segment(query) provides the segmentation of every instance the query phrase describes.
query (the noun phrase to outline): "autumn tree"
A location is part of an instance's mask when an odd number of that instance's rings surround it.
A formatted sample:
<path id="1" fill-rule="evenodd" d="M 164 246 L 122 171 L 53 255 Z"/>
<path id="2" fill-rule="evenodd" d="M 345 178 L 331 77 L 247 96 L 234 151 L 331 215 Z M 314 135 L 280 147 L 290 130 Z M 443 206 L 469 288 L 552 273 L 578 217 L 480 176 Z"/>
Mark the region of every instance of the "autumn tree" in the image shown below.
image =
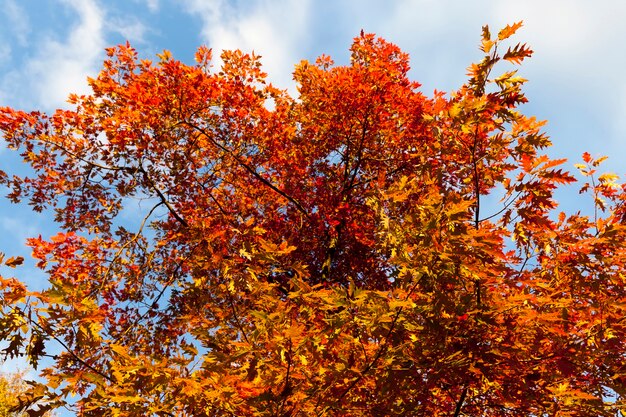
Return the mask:
<path id="1" fill-rule="evenodd" d="M 28 408 L 28 404 L 33 397 L 34 390 L 27 394 L 31 385 L 24 379 L 25 373 L 21 371 L 11 373 L 0 372 L 0 417 L 28 417 L 28 415 L 33 413 L 47 417 L 52 417 L 52 413 L 41 408 L 35 410 L 31 409 L 23 412 L 18 411 L 21 409 Z M 45 393 L 45 387 L 41 385 L 40 391 Z M 23 396 L 21 406 L 20 403 L 20 397 Z"/>
<path id="2" fill-rule="evenodd" d="M 72 406 L 79 415 L 236 416 L 613 416 L 626 407 L 626 293 L 626 190 L 615 175 L 596 172 L 603 159 L 583 155 L 580 190 L 595 208 L 592 214 L 559 212 L 553 190 L 577 180 L 545 152 L 551 143 L 537 119 L 523 115 L 518 107 L 527 100 L 521 88 L 525 81 L 513 68 L 532 54 L 526 44 L 506 44 L 521 24 L 513 24 L 492 37 L 487 26 L 482 31 L 482 61 L 470 66 L 468 82 L 455 91 L 427 96 L 408 77 L 409 57 L 394 45 L 363 32 L 353 41 L 350 65 L 338 66 L 327 56 L 296 65 L 297 98 L 267 83 L 258 57 L 238 51 L 222 52 L 220 68 L 213 68 L 210 49 L 199 48 L 195 65 L 182 64 L 165 51 L 156 62 L 139 59 L 129 44 L 112 48 L 88 95 L 70 97 L 71 109 L 48 114 L 1 108 L 0 127 L 7 144 L 32 168 L 32 175 L 1 175 L 12 202 L 27 201 L 35 211 L 53 212 L 60 231 L 51 237 L 34 237 L 27 242 L 50 283 L 46 291 L 31 291 L 18 278 L 2 278 L 0 337 L 7 342 L 6 356 L 26 355 L 46 383 L 38 385 L 38 403 Z"/>
<path id="3" fill-rule="evenodd" d="M 17 405 L 17 399 L 18 393 L 24 389 L 23 385 L 18 375 L 5 375 L 4 373 L 0 373 L 0 417 L 11 417 L 11 408 Z"/>

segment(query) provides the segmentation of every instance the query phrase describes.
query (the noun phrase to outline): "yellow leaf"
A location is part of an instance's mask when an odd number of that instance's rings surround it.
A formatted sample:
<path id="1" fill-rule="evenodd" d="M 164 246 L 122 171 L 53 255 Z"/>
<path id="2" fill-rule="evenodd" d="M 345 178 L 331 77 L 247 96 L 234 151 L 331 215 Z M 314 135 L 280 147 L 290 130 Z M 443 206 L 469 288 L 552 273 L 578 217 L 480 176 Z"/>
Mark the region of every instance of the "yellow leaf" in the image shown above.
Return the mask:
<path id="1" fill-rule="evenodd" d="M 124 358 L 128 358 L 131 356 L 129 356 L 125 347 L 121 345 L 115 344 L 111 344 L 110 347 L 111 350 L 120 356 Z"/>
<path id="2" fill-rule="evenodd" d="M 508 38 L 514 34 L 523 24 L 523 20 L 518 22 L 511 25 L 507 25 L 506 27 L 499 31 L 498 36 L 498 40 L 504 40 Z"/>
<path id="3" fill-rule="evenodd" d="M 488 40 L 483 39 L 481 43 L 481 49 L 484 53 L 488 54 L 495 43 L 494 41 Z"/>

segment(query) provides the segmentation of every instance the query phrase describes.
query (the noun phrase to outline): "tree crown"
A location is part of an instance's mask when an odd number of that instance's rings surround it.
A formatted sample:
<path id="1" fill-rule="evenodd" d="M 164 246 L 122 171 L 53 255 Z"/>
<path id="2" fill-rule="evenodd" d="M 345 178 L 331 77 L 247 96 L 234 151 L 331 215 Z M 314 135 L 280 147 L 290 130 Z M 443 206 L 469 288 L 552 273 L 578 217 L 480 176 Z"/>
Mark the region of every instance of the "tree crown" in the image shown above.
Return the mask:
<path id="1" fill-rule="evenodd" d="M 484 26 L 480 45 L 485 58 L 469 67 L 469 81 L 456 91 L 425 96 L 408 76 L 409 57 L 396 46 L 365 32 L 353 40 L 350 65 L 337 67 L 328 56 L 296 65 L 297 98 L 267 83 L 258 57 L 238 51 L 223 51 L 221 69 L 212 68 L 211 49 L 199 48 L 195 65 L 182 64 L 165 51 L 156 62 L 141 60 L 128 44 L 109 49 L 101 73 L 90 81 L 91 95 L 69 97 L 73 108 L 50 114 L 0 108 L 0 128 L 9 147 L 18 151 L 34 173 L 29 176 L 0 176 L 13 202 L 27 200 L 35 211 L 53 209 L 61 231 L 50 238 L 34 237 L 28 241 L 38 265 L 48 276 L 49 288 L 35 293 L 15 278 L 1 278 L 2 339 L 8 341 L 6 356 L 26 355 L 35 367 L 50 349 L 60 352 L 50 357 L 24 406 L 37 401 L 49 408 L 70 404 L 84 415 L 320 415 L 612 415 L 623 406 L 625 358 L 624 335 L 624 188 L 613 174 L 596 174 L 601 160 L 586 154 L 578 168 L 586 180 L 580 191 L 592 195 L 595 215 L 556 213 L 555 188 L 577 180 L 543 151 L 551 145 L 541 122 L 520 112 L 525 80 L 514 70 L 494 76 L 499 61 L 519 64 L 532 53 L 525 44 L 506 45 L 521 23 L 502 28 L 495 38 Z M 486 206 L 485 196 L 503 194 L 499 207 Z M 10 258 L 4 264 L 16 267 L 23 259 Z"/>

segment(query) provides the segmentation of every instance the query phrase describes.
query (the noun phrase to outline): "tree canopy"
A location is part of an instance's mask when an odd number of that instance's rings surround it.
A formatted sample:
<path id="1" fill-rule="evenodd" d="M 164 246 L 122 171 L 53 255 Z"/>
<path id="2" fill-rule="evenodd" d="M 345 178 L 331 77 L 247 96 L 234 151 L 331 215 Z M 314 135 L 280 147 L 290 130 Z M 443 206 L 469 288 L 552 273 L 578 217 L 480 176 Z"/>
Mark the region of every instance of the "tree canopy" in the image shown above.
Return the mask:
<path id="1" fill-rule="evenodd" d="M 230 416 L 536 416 L 540 415 L 611 416 L 625 409 L 626 381 L 626 190 L 615 175 L 597 172 L 602 159 L 585 154 L 579 167 L 580 189 L 596 210 L 589 214 L 560 212 L 553 191 L 578 180 L 545 152 L 551 144 L 540 121 L 521 112 L 524 79 L 513 69 L 532 53 L 527 45 L 510 41 L 520 22 L 492 34 L 484 26 L 480 47 L 485 57 L 468 68 L 468 81 L 456 91 L 426 96 L 408 76 L 410 58 L 393 44 L 364 32 L 353 41 L 350 64 L 341 67 L 326 56 L 295 66 L 296 98 L 267 82 L 258 56 L 237 51 L 223 51 L 219 68 L 212 66 L 211 49 L 199 47 L 194 65 L 186 65 L 165 52 L 154 62 L 141 59 L 128 44 L 109 49 L 101 73 L 90 81 L 91 94 L 70 96 L 71 109 L 48 114 L 0 108 L 0 130 L 8 147 L 18 152 L 32 172 L 26 175 L 0 174 L 12 202 L 27 201 L 35 211 L 53 212 L 60 231 L 51 237 L 34 236 L 27 243 L 50 284 L 44 291 L 29 290 L 22 279 L 2 276 L 0 337 L 8 357 L 23 355 L 42 372 L 22 406 L 70 407 L 79 415 Z M 17 268 L 23 259 L 12 257 L 4 263 Z"/>

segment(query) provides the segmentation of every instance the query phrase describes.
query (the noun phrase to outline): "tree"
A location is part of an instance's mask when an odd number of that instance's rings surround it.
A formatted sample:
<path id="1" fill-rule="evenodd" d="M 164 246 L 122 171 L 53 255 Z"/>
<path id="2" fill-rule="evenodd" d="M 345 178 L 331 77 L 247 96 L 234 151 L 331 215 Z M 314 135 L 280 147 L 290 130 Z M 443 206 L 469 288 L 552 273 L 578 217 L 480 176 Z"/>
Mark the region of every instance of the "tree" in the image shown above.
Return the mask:
<path id="1" fill-rule="evenodd" d="M 8 341 L 7 356 L 25 354 L 35 367 L 51 348 L 59 352 L 46 360 L 40 375 L 47 381 L 40 403 L 59 406 L 75 394 L 80 415 L 239 416 L 353 416 L 370 415 L 497 416 L 544 415 L 611 416 L 623 409 L 626 392 L 625 249 L 626 192 L 615 175 L 596 173 L 602 159 L 583 154 L 581 193 L 589 194 L 595 209 L 593 215 L 559 213 L 553 190 L 577 180 L 544 152 L 551 140 L 540 130 L 545 123 L 521 114 L 523 80 L 514 69 L 493 77 L 495 64 L 518 65 L 532 53 L 525 44 L 505 45 L 522 23 L 505 27 L 494 37 L 483 27 L 481 49 L 485 58 L 469 67 L 469 81 L 456 91 L 425 96 L 408 76 L 408 56 L 392 44 L 363 33 L 353 41 L 350 65 L 337 67 L 328 56 L 296 65 L 297 98 L 266 83 L 259 57 L 232 50 L 223 52 L 221 69 L 211 67 L 211 50 L 200 47 L 195 65 L 185 65 L 164 52 L 156 63 L 139 59 L 129 44 L 110 49 L 98 78 L 90 79 L 91 95 L 69 97 L 74 109 L 48 114 L 1 109 L 0 128 L 9 147 L 18 151 L 34 173 L 28 176 L 1 175 L 13 202 L 27 200 L 35 211 L 53 210 L 61 231 L 48 239 L 36 236 L 27 242 L 50 283 L 47 290 L 34 293 L 16 278 L 2 278 L 2 339 Z M 486 196 L 503 198 L 498 206 L 486 205 Z"/>
<path id="2" fill-rule="evenodd" d="M 25 417 L 32 414 L 42 415 L 48 417 L 53 416 L 50 412 L 45 410 L 39 409 L 35 411 L 31 410 L 23 412 L 19 412 L 20 404 L 20 396 L 24 395 L 28 389 L 29 385 L 24 379 L 24 372 L 18 372 L 10 374 L 0 373 L 0 417 Z M 33 397 L 26 395 L 22 404 L 26 405 L 27 400 Z M 43 386 L 39 389 L 44 390 Z"/>
<path id="3" fill-rule="evenodd" d="M 0 417 L 11 417 L 10 408 L 16 404 L 17 392 L 23 390 L 23 386 L 19 377 L 8 377 L 0 373 Z"/>

